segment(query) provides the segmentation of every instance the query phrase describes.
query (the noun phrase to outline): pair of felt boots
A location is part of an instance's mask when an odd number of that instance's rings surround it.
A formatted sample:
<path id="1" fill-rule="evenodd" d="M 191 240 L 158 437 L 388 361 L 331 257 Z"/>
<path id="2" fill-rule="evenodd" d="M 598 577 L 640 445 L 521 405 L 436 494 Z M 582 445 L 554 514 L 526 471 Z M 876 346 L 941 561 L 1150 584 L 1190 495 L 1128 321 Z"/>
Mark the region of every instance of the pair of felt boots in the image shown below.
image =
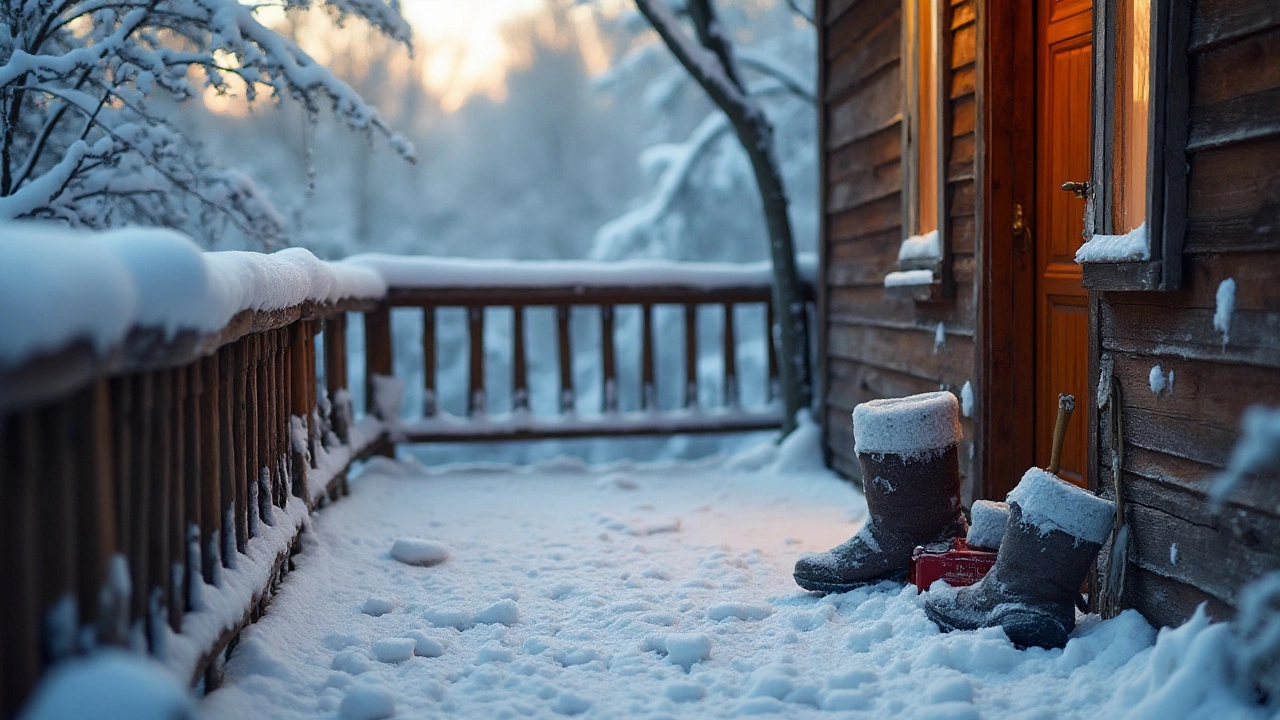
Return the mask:
<path id="1" fill-rule="evenodd" d="M 962 435 L 956 398 L 949 392 L 937 392 L 898 399 L 873 401 L 859 405 L 854 412 L 855 448 L 861 463 L 869 520 L 854 537 L 829 552 L 803 555 L 796 564 L 794 578 L 800 586 L 811 591 L 842 592 L 878 581 L 904 579 L 914 548 L 966 536 L 969 527 L 961 508 L 957 448 Z M 945 631 L 1000 626 L 1017 646 L 1063 647 L 1075 625 L 1075 613 L 1080 587 L 1113 523 L 1114 504 L 1034 467 L 1008 497 L 1008 514 L 1003 533 L 985 528 L 988 539 L 974 544 L 998 547 L 997 561 L 989 573 L 973 586 L 931 591 L 925 601 L 926 614 Z"/>

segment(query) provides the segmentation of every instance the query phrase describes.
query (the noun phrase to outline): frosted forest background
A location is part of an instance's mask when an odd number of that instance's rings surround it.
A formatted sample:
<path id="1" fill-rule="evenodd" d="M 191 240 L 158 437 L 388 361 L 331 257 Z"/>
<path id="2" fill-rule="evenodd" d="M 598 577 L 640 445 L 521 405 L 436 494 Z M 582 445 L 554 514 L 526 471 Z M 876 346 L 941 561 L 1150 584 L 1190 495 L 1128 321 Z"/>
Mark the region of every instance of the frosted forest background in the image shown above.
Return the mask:
<path id="1" fill-rule="evenodd" d="M 339 28 L 322 12 L 280 14 L 278 28 L 377 107 L 388 127 L 407 136 L 417 149 L 418 163 L 408 164 L 379 133 L 355 131 L 326 109 L 313 115 L 291 99 L 245 102 L 242 94 L 215 95 L 175 107 L 175 120 L 203 143 L 209 156 L 246 174 L 275 207 L 285 230 L 279 239 L 248 236 L 227 223 L 184 228 L 208 248 L 269 250 L 280 244 L 303 245 L 325 259 L 369 251 L 481 258 L 619 260 L 633 258 L 742 262 L 768 260 L 767 236 L 750 165 L 728 124 L 629 2 L 523 1 L 499 26 L 503 71 L 477 80 L 467 74 L 470 51 L 418 21 L 449 0 L 405 0 L 404 9 L 416 32 L 413 51 L 356 21 Z M 809 4 L 770 0 L 722 0 L 718 5 L 753 91 L 775 124 L 798 253 L 812 252 L 817 232 L 816 120 L 813 93 L 816 53 L 815 30 L 803 14 Z M 690 457 L 757 442 L 759 438 L 703 437 L 417 448 L 426 462 L 475 459 L 530 461 L 567 453 L 597 462 L 618 457 Z M 467 357 L 460 310 L 442 310 L 439 318 L 441 407 L 462 415 Z M 396 374 L 408 381 L 401 411 L 408 417 L 421 414 L 421 312 L 395 311 Z M 598 314 L 583 309 L 574 316 L 578 408 L 587 415 L 599 405 Z M 743 403 L 762 404 L 767 360 L 759 350 L 764 310 L 741 307 L 737 316 Z M 490 413 L 508 409 L 510 312 L 490 311 L 485 319 Z M 682 391 L 680 316 L 657 309 L 659 333 L 660 403 L 675 407 Z M 623 307 L 617 315 L 621 407 L 632 409 L 638 368 L 638 310 Z M 555 348 L 532 340 L 529 346 L 533 412 L 556 412 Z M 708 404 L 718 401 L 720 367 L 714 352 L 705 352 L 700 384 Z M 699 316 L 704 349 L 716 347 L 724 318 L 716 307 Z M 529 337 L 546 337 L 554 321 L 550 311 L 530 310 Z M 350 341 L 359 348 L 361 328 L 355 323 Z M 358 375 L 351 379 L 357 395 L 363 383 Z"/>

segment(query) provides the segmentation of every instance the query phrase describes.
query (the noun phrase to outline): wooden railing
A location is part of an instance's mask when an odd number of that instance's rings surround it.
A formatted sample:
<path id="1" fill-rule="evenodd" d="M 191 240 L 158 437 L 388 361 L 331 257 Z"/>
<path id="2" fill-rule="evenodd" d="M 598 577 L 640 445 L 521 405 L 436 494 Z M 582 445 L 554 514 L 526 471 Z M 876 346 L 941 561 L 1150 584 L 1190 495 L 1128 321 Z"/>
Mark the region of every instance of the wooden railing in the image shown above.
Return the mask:
<path id="1" fill-rule="evenodd" d="M 391 439 L 418 442 L 740 431 L 778 427 L 781 418 L 775 402 L 742 408 L 736 370 L 742 336 L 733 320 L 737 306 L 769 304 L 767 276 L 740 282 L 597 283 L 394 286 L 382 301 L 305 302 L 276 311 L 242 311 L 217 332 L 166 332 L 140 327 L 106 351 L 82 339 L 0 371 L 0 717 L 12 716 L 47 666 L 88 647 L 115 644 L 150 652 L 207 689 L 218 685 L 224 660 L 240 630 L 261 615 L 290 566 L 307 513 L 344 492 L 349 463 L 374 453 L 392 454 Z M 422 308 L 426 407 L 421 421 L 402 421 L 373 403 L 378 376 L 393 376 L 391 309 Z M 438 308 L 466 307 L 470 353 L 467 417 L 445 416 L 435 402 Z M 559 411 L 554 417 L 531 414 L 526 311 L 533 307 L 555 308 Z M 511 413 L 485 415 L 484 322 L 487 308 L 513 309 Z M 685 392 L 678 408 L 658 409 L 654 313 L 662 305 L 683 308 Z M 600 308 L 602 403 L 593 413 L 577 406 L 571 318 L 576 308 Z M 724 402 L 718 407 L 698 407 L 698 309 L 719 306 L 727 319 L 721 339 Z M 619 412 L 615 309 L 630 305 L 641 312 L 639 397 L 632 412 Z M 372 411 L 357 420 L 348 390 L 348 323 L 351 312 L 364 315 L 366 403 Z M 776 383 L 777 367 L 767 327 L 755 335 L 768 346 L 768 386 Z"/>

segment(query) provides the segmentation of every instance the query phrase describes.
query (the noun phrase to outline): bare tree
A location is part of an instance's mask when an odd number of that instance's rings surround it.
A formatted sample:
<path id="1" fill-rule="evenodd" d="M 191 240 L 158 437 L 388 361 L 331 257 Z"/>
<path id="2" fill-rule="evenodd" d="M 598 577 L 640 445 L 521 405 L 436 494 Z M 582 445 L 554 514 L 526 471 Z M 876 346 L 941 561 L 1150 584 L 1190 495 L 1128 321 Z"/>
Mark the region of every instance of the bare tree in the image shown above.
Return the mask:
<path id="1" fill-rule="evenodd" d="M 787 211 L 788 199 L 774 145 L 774 130 L 770 121 L 748 91 L 734 57 L 734 49 L 719 20 L 711 0 L 689 0 L 685 11 L 694 34 L 691 38 L 664 0 L 636 0 L 636 5 L 680 63 L 699 84 L 727 118 L 750 161 L 760 194 L 770 241 L 770 252 L 774 270 L 773 303 L 777 325 L 773 329 L 780 356 L 779 372 L 785 411 L 784 435 L 794 429 L 796 412 L 810 405 L 811 394 L 806 307 L 796 266 L 793 237 Z"/>
<path id="2" fill-rule="evenodd" d="M 174 103 L 190 99 L 206 88 L 229 92 L 235 77 L 251 101 L 264 89 L 279 97 L 293 97 L 313 112 L 325 101 L 353 127 L 371 129 L 386 135 L 403 156 L 412 160 L 412 145 L 389 131 L 374 108 L 286 37 L 263 24 L 257 15 L 269 4 L 219 0 L 11 0 L 0 9 L 0 218 L 57 218 L 74 225 L 100 227 L 129 222 L 152 225 L 208 227 L 213 220 L 228 221 L 269 246 L 280 235 L 283 221 L 245 176 L 216 166 L 168 117 Z M 321 7 L 342 18 L 359 17 L 386 35 L 407 44 L 411 34 L 394 0 L 290 0 L 289 8 Z"/>

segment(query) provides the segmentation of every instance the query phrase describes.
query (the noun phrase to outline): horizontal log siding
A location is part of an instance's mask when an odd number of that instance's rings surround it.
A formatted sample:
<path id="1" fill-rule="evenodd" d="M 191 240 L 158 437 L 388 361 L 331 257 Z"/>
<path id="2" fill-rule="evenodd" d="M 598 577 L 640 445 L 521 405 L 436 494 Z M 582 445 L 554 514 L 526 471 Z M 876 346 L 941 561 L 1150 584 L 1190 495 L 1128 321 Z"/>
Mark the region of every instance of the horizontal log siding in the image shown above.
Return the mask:
<path id="1" fill-rule="evenodd" d="M 1215 617 L 1231 616 L 1244 584 L 1264 573 L 1280 569 L 1280 477 L 1249 479 L 1220 513 L 1207 506 L 1206 493 L 1238 438 L 1241 412 L 1254 403 L 1280 404 L 1280 175 L 1280 11 L 1275 3 L 1246 0 L 1201 0 L 1193 6 L 1189 64 L 1191 90 L 1187 232 L 1184 245 L 1183 289 L 1168 293 L 1102 293 L 1100 298 L 1098 328 L 1101 351 L 1114 357 L 1115 374 L 1124 391 L 1125 484 L 1132 535 L 1127 602 L 1156 623 L 1175 624 L 1185 620 L 1202 601 Z M 1216 289 L 1228 277 L 1236 281 L 1236 307 L 1227 343 L 1213 325 Z M 1109 437 L 1105 416 L 1099 423 L 1099 476 L 1107 494 L 1112 493 Z M 1156 396 L 1149 388 L 1149 373 L 1154 365 L 1174 374 L 1173 390 Z"/>
<path id="2" fill-rule="evenodd" d="M 951 100 L 953 141 L 946 167 L 950 196 L 949 226 L 954 260 L 955 298 L 939 303 L 919 303 L 899 293 L 885 293 L 883 277 L 897 268 L 897 255 L 902 236 L 902 151 L 901 0 L 829 0 L 823 9 L 823 115 L 825 144 L 824 237 L 824 356 L 823 399 L 824 443 L 833 469 L 855 481 L 861 475 L 854 451 L 850 414 L 859 402 L 946 388 L 956 392 L 974 376 L 974 340 L 976 317 L 974 188 L 976 13 L 974 0 L 952 2 L 952 60 L 946 89 Z M 971 468 L 972 425 L 966 417 L 960 455 L 966 503 L 975 498 Z M 935 349 L 934 339 L 938 322 L 945 324 L 946 343 Z"/>

